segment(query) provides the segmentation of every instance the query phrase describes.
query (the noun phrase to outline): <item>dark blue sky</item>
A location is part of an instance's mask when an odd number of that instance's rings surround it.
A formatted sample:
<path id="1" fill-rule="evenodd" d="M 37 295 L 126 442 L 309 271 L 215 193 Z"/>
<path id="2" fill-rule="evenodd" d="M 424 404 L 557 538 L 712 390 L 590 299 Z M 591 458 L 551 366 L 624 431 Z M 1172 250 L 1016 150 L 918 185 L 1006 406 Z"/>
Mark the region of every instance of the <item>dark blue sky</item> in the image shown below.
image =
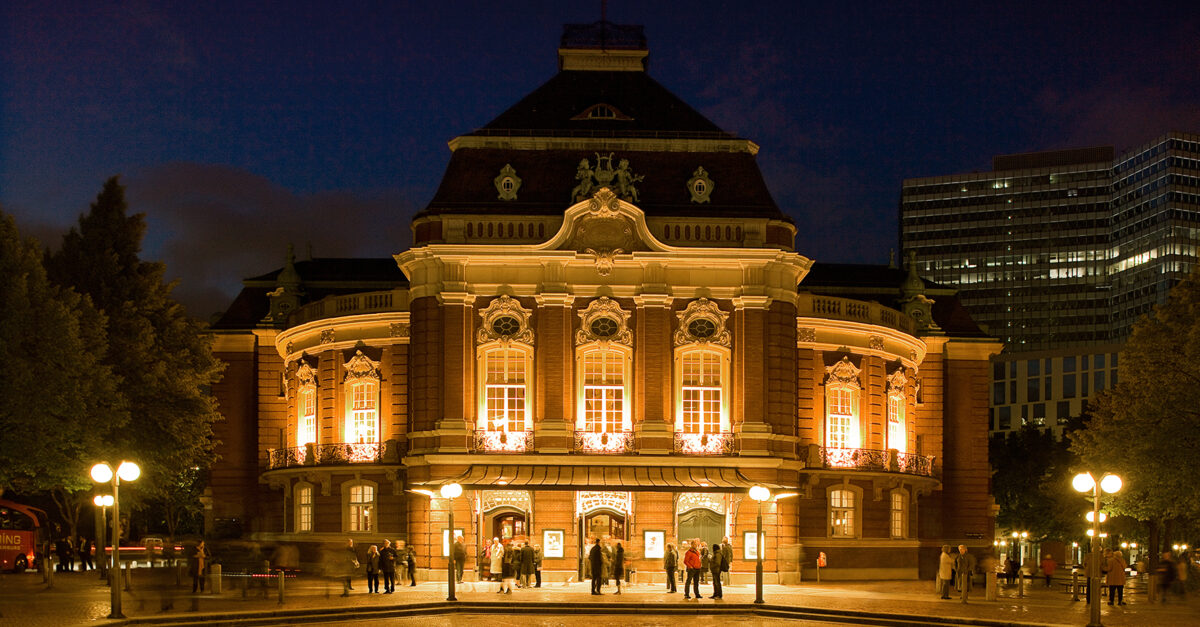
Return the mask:
<path id="1" fill-rule="evenodd" d="M 183 279 L 176 294 L 200 316 L 219 309 L 236 293 L 240 279 L 279 266 L 289 241 L 317 256 L 391 255 L 408 245 L 408 217 L 432 197 L 450 153 L 445 142 L 484 124 L 553 75 L 562 23 L 598 20 L 600 2 L 504 2 L 253 3 L 53 2 L 8 0 L 0 8 L 0 205 L 24 230 L 54 246 L 111 174 L 122 174 L 134 210 L 148 214 L 146 257 L 167 262 L 169 275 Z M 1200 14 L 1193 3 L 1038 3 L 986 6 L 982 3 L 612 2 L 607 10 L 610 21 L 645 24 L 653 76 L 719 125 L 761 145 L 759 161 L 778 204 L 798 222 L 798 251 L 820 261 L 885 262 L 895 242 L 900 181 L 904 178 L 989 169 L 992 155 L 1098 144 L 1129 148 L 1169 130 L 1200 132 Z"/>

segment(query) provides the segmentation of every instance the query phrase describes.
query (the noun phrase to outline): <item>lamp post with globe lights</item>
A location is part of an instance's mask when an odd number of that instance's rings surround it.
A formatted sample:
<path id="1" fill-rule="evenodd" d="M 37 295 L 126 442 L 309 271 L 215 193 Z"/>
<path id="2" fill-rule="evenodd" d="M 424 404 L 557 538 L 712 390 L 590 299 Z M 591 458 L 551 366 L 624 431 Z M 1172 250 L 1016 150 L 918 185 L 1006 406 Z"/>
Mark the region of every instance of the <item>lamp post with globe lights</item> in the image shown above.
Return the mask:
<path id="1" fill-rule="evenodd" d="M 462 494 L 462 485 L 455 483 L 451 483 L 442 486 L 440 490 L 441 496 L 448 500 L 448 523 L 449 527 L 448 534 L 448 592 L 447 601 L 456 601 L 455 589 L 456 577 L 453 546 L 454 542 L 454 499 Z"/>
<path id="2" fill-rule="evenodd" d="M 763 536 L 762 511 L 763 503 L 771 498 L 770 490 L 764 486 L 756 485 L 749 489 L 749 496 L 758 503 L 756 535 L 756 598 L 754 603 L 763 605 L 763 555 L 765 547 Z"/>
<path id="3" fill-rule="evenodd" d="M 1087 627 L 1101 627 L 1099 595 L 1100 559 L 1100 537 L 1099 526 L 1106 518 L 1100 511 L 1100 503 L 1101 493 L 1114 494 L 1122 489 L 1122 480 L 1118 475 L 1106 474 L 1098 482 L 1091 473 L 1080 473 L 1073 478 L 1072 485 L 1077 492 L 1085 493 L 1092 492 L 1093 508 L 1087 519 L 1092 523 L 1090 546 L 1090 558 L 1087 571 L 1091 616 Z"/>
<path id="4" fill-rule="evenodd" d="M 106 531 L 105 527 L 107 523 L 107 508 L 113 506 L 115 501 L 112 495 L 104 494 L 106 495 L 96 495 L 93 500 L 94 505 L 100 509 L 100 524 L 97 525 L 96 564 L 101 580 L 106 578 L 109 570 L 105 554 L 106 550 Z"/>
<path id="5" fill-rule="evenodd" d="M 124 619 L 121 609 L 121 586 L 112 581 L 111 577 L 119 576 L 120 570 L 119 541 L 119 487 L 121 480 L 128 482 L 136 481 L 142 472 L 136 463 L 128 461 L 122 461 L 118 466 L 115 472 L 108 463 L 102 462 L 95 465 L 91 468 L 90 475 L 94 482 L 100 484 L 111 483 L 112 493 L 113 520 L 112 525 L 112 565 L 110 570 L 110 590 L 111 598 L 109 619 Z"/>

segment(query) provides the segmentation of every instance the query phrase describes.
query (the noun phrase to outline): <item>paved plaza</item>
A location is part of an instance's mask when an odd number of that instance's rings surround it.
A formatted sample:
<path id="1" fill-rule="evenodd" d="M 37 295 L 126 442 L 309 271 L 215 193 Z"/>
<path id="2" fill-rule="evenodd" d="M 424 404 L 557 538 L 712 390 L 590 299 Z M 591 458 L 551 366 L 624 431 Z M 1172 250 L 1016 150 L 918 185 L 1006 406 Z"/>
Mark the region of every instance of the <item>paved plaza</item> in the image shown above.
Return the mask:
<path id="1" fill-rule="evenodd" d="M 610 585 L 603 597 L 590 596 L 588 583 L 549 584 L 539 589 L 515 589 L 511 595 L 496 594 L 497 583 L 467 583 L 457 586 L 457 599 L 470 610 L 461 614 L 409 617 L 379 614 L 390 608 L 412 608 L 415 612 L 446 599 L 446 583 L 424 582 L 415 587 L 398 587 L 396 594 L 367 594 L 365 581 L 358 579 L 349 597 L 341 597 L 341 584 L 307 576 L 287 580 L 284 604 L 280 606 L 275 588 L 241 590 L 239 579 L 227 578 L 222 594 L 190 595 L 190 587 L 175 587 L 172 579 L 148 569 L 136 569 L 132 591 L 124 593 L 124 612 L 133 624 L 153 624 L 191 619 L 206 624 L 247 624 L 257 614 L 254 624 L 291 624 L 309 621 L 302 614 L 323 614 L 325 624 L 372 624 L 517 626 L 592 624 L 597 613 L 615 615 L 604 624 L 659 625 L 686 623 L 693 627 L 719 625 L 783 624 L 778 619 L 739 612 L 737 606 L 749 608 L 754 598 L 753 585 L 727 586 L 722 600 L 683 601 L 682 593 L 666 594 L 661 585 L 630 585 L 618 596 Z M 1020 599 L 1015 588 L 1002 587 L 998 601 L 985 601 L 981 593 L 968 604 L 936 599 L 930 581 L 813 583 L 791 586 L 766 585 L 764 595 L 767 605 L 806 608 L 831 616 L 828 622 L 817 617 L 798 624 L 854 624 L 854 616 L 896 615 L 919 618 L 940 617 L 973 621 L 1033 625 L 1086 625 L 1089 611 L 1084 601 L 1072 602 L 1069 594 L 1035 585 Z M 35 574 L 0 576 L 0 625 L 51 626 L 110 624 L 108 588 L 91 572 L 58 574 L 51 589 Z M 1200 625 L 1200 598 L 1176 599 L 1165 605 L 1149 605 L 1141 592 L 1126 595 L 1127 606 L 1102 606 L 1103 623 L 1115 627 L 1178 626 Z M 693 615 L 660 615 L 665 611 L 689 612 Z M 164 596 L 173 609 L 162 611 Z M 523 609 L 532 609 L 536 615 L 516 614 Z"/>

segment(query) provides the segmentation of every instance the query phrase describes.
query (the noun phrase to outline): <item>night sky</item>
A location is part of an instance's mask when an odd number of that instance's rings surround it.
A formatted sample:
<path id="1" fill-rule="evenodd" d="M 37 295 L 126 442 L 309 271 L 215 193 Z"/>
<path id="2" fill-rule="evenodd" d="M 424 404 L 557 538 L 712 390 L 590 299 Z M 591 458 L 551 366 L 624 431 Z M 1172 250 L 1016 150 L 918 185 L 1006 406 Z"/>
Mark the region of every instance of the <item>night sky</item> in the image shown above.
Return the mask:
<path id="1" fill-rule="evenodd" d="M 133 210 L 146 213 L 149 228 L 144 257 L 166 261 L 169 275 L 182 280 L 175 294 L 199 317 L 224 309 L 244 278 L 281 266 L 288 242 L 295 242 L 299 256 L 389 256 L 409 245 L 409 218 L 432 197 L 450 155 L 446 141 L 483 125 L 554 74 L 561 24 L 597 21 L 601 2 L 388 2 L 312 3 L 184 2 L 0 1 L 0 205 L 29 234 L 54 247 L 112 174 L 122 174 Z M 797 251 L 819 261 L 886 263 L 897 238 L 897 209 L 901 179 L 990 169 L 992 155 L 1094 145 L 1136 146 L 1170 130 L 1200 132 L 1200 12 L 1194 3 L 955 3 L 639 2 L 612 0 L 607 11 L 611 22 L 645 24 L 652 76 L 722 127 L 761 145 L 758 160 L 777 202 L 798 224 Z"/>

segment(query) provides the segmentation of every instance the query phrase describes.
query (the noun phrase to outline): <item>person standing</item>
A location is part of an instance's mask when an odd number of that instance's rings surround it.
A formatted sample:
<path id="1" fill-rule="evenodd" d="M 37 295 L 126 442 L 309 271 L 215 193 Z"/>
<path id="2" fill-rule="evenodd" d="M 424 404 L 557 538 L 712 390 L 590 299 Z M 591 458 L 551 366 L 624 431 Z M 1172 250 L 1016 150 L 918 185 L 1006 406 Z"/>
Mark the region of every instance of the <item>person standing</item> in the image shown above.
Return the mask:
<path id="1" fill-rule="evenodd" d="M 1173 587 L 1173 584 L 1177 576 L 1177 568 L 1170 552 L 1164 551 L 1158 564 L 1156 572 L 1161 603 L 1166 603 L 1168 594 Z"/>
<path id="2" fill-rule="evenodd" d="M 395 582 L 396 559 L 397 554 L 390 541 L 386 539 L 384 541 L 384 548 L 379 551 L 379 569 L 383 579 L 385 594 L 390 594 L 394 592 Z"/>
<path id="3" fill-rule="evenodd" d="M 456 583 L 462 583 L 466 557 L 465 548 L 463 542 L 463 537 L 456 534 L 453 546 L 453 558 L 455 566 Z"/>
<path id="4" fill-rule="evenodd" d="M 188 572 L 193 581 L 192 588 L 192 593 L 203 592 L 204 588 L 204 578 L 207 565 L 208 555 L 205 543 L 202 539 L 188 555 Z"/>
<path id="5" fill-rule="evenodd" d="M 342 596 L 348 596 L 350 590 L 353 590 L 352 583 L 352 578 L 353 574 L 360 564 L 359 563 L 353 539 L 349 538 L 343 553 L 341 563 L 343 578 L 343 586 L 344 588 Z"/>
<path id="6" fill-rule="evenodd" d="M 502 577 L 504 554 L 504 545 L 500 543 L 499 538 L 494 538 L 493 543 L 489 548 L 490 556 L 490 577 L 496 581 L 502 581 Z"/>
<path id="7" fill-rule="evenodd" d="M 79 541 L 81 566 L 81 571 L 86 571 L 90 569 L 95 569 L 92 559 L 92 548 L 93 546 L 91 538 L 87 539 L 81 536 Z"/>
<path id="8" fill-rule="evenodd" d="M 711 555 L 709 548 L 706 542 L 700 542 L 699 545 L 700 549 L 699 550 L 701 558 L 701 564 L 700 583 L 708 583 L 704 580 L 707 578 L 710 569 Z"/>
<path id="9" fill-rule="evenodd" d="M 405 554 L 405 560 L 407 567 L 409 577 L 411 581 L 410 586 L 415 586 L 417 585 L 415 577 L 416 566 L 415 557 L 415 550 L 411 547 L 405 546 L 404 550 Z"/>
<path id="10" fill-rule="evenodd" d="M 502 583 L 500 593 L 512 594 L 512 588 L 514 583 L 517 551 L 511 542 L 504 550 L 502 568 Z"/>
<path id="11" fill-rule="evenodd" d="M 615 594 L 621 594 L 621 586 L 625 571 L 624 565 L 625 553 L 624 549 L 620 541 L 618 541 L 614 552 L 613 565 L 613 575 L 616 582 L 617 589 Z"/>
<path id="12" fill-rule="evenodd" d="M 380 555 L 377 545 L 370 545 L 365 558 L 365 570 L 368 589 L 368 593 L 378 593 L 380 566 Z"/>
<path id="13" fill-rule="evenodd" d="M 937 589 L 936 591 L 941 599 L 949 599 L 949 591 L 953 583 L 953 579 L 955 559 L 951 554 L 951 549 L 950 545 L 943 545 L 941 554 L 939 557 L 939 564 L 937 574 Z"/>
<path id="14" fill-rule="evenodd" d="M 600 543 L 600 539 L 596 538 L 594 543 L 588 554 L 592 582 L 591 591 L 591 595 L 601 595 L 601 586 L 604 557 L 604 553 Z"/>
<path id="15" fill-rule="evenodd" d="M 1124 605 L 1123 596 L 1123 589 L 1127 578 L 1125 570 L 1127 565 L 1123 558 L 1122 552 L 1118 550 L 1113 551 L 1106 564 L 1105 582 L 1108 588 L 1109 597 L 1108 601 L 1108 605 L 1114 605 L 1114 596 L 1119 605 Z"/>
<path id="16" fill-rule="evenodd" d="M 534 562 L 535 588 L 540 588 L 542 581 L 542 571 L 541 573 L 543 558 L 543 553 L 540 545 L 536 544 L 534 546 Z"/>
<path id="17" fill-rule="evenodd" d="M 1058 566 L 1056 561 L 1051 554 L 1045 554 L 1040 565 L 1045 581 L 1045 587 L 1049 588 L 1052 584 L 1052 578 Z"/>
<path id="18" fill-rule="evenodd" d="M 731 584 L 731 568 L 734 557 L 732 545 L 728 536 L 722 539 L 721 547 L 724 563 L 722 574 L 723 578 L 723 584 L 727 586 Z"/>
<path id="19" fill-rule="evenodd" d="M 677 566 L 677 557 L 673 544 L 667 544 L 663 560 L 663 565 L 666 575 L 667 593 L 673 593 L 677 592 L 675 573 Z"/>
<path id="20" fill-rule="evenodd" d="M 966 545 L 958 545 L 959 554 L 955 559 L 955 570 L 957 581 L 957 588 L 960 593 L 962 603 L 967 603 L 977 562 L 975 557 L 969 553 Z"/>
<path id="21" fill-rule="evenodd" d="M 713 593 L 711 599 L 723 599 L 721 577 L 724 567 L 725 562 L 724 553 L 720 544 L 715 544 L 712 548 L 712 554 L 710 560 L 710 569 L 712 576 Z"/>
<path id="22" fill-rule="evenodd" d="M 701 598 L 699 587 L 700 576 L 702 565 L 700 551 L 698 550 L 699 540 L 693 540 L 688 550 L 684 556 L 684 563 L 687 573 L 687 578 L 685 582 L 685 600 L 691 599 L 693 591 L 696 599 Z"/>
<path id="23" fill-rule="evenodd" d="M 535 553 L 533 548 L 528 542 L 524 542 L 521 549 L 520 562 L 521 566 L 520 575 L 521 575 L 520 584 L 520 588 L 529 588 L 531 585 L 531 578 L 534 572 L 535 566 L 534 567 Z"/>

